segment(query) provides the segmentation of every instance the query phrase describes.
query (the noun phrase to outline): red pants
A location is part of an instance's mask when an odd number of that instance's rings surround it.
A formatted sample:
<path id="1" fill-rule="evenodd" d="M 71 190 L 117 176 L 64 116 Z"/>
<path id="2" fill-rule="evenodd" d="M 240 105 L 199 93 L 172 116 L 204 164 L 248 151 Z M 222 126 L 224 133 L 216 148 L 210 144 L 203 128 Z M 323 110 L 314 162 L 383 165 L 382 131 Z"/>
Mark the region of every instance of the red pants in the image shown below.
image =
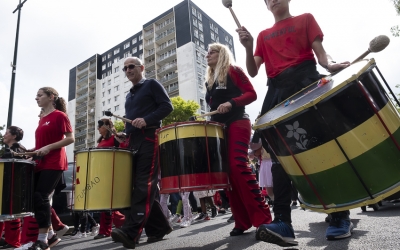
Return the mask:
<path id="1" fill-rule="evenodd" d="M 36 221 L 36 219 L 31 216 L 27 216 L 29 217 L 24 217 L 23 222 L 21 236 L 21 243 L 24 244 L 25 244 L 31 241 L 32 242 L 36 242 L 38 235 L 39 230 L 38 225 Z"/>
<path id="2" fill-rule="evenodd" d="M 21 230 L 20 232 L 21 224 L 21 220 L 19 219 L 18 219 L 10 221 L 0 222 L 0 236 L 2 233 L 4 229 L 5 231 L 5 240 L 8 244 L 13 246 L 17 248 L 21 246 L 20 242 L 21 240 Z"/>
<path id="3" fill-rule="evenodd" d="M 233 191 L 229 191 L 229 201 L 235 220 L 235 228 L 246 230 L 250 228 L 251 226 L 258 227 L 263 224 L 267 224 L 271 223 L 271 214 L 268 205 L 265 204 L 265 199 L 261 196 L 261 192 L 255 175 L 247 164 L 248 146 L 250 141 L 251 131 L 251 125 L 249 120 L 237 120 L 229 125 L 227 129 L 228 147 L 228 153 L 230 169 L 230 180 Z"/>
<path id="4" fill-rule="evenodd" d="M 54 231 L 58 231 L 64 228 L 65 225 L 61 222 L 54 209 L 51 206 L 51 220 L 52 226 Z"/>
<path id="5" fill-rule="evenodd" d="M 116 228 L 120 228 L 123 224 L 125 220 L 125 216 L 118 211 L 114 211 L 110 213 L 108 212 L 102 212 L 101 214 L 100 221 L 100 225 L 99 234 L 102 234 L 110 237 L 111 233 L 112 226 L 113 222 Z"/>

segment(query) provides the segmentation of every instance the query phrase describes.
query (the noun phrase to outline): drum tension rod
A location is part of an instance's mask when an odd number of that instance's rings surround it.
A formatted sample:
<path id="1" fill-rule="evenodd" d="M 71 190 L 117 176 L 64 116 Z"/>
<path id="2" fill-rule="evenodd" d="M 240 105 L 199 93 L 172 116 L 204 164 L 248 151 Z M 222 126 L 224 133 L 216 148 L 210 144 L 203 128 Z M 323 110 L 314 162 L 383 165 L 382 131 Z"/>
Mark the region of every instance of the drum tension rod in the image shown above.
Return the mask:
<path id="1" fill-rule="evenodd" d="M 344 155 L 347 161 L 355 174 L 371 199 L 374 199 L 373 195 L 371 193 L 363 180 L 353 164 L 346 153 L 345 152 L 343 148 L 337 139 L 333 136 L 335 141 L 343 155 Z M 314 104 L 313 106 L 317 112 L 321 117 L 325 123 L 332 135 L 333 135 L 333 132 L 331 127 L 329 125 L 325 118 L 319 110 Z"/>

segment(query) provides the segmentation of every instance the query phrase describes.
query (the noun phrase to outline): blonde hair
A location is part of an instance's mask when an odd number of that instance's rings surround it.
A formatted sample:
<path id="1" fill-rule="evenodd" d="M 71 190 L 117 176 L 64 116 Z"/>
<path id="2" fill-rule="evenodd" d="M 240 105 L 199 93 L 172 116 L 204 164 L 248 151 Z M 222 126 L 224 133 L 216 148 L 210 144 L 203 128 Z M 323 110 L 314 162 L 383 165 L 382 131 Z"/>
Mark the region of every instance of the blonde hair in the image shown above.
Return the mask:
<path id="1" fill-rule="evenodd" d="M 209 50 L 214 50 L 219 52 L 219 55 L 217 64 L 214 70 L 212 67 L 211 69 L 208 65 L 205 79 L 208 84 L 208 89 L 211 89 L 216 81 L 218 81 L 219 85 L 222 86 L 226 86 L 226 81 L 230 66 L 234 64 L 235 63 L 232 52 L 230 51 L 228 47 L 222 44 L 218 43 L 213 43 L 209 45 Z"/>

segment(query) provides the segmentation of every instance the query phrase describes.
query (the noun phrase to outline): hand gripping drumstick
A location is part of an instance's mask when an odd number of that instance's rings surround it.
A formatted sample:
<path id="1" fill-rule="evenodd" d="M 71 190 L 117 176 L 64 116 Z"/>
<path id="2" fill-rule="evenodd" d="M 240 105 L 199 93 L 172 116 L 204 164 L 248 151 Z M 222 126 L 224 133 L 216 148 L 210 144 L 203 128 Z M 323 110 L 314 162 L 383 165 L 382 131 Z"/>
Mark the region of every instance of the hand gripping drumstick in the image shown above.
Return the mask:
<path id="1" fill-rule="evenodd" d="M 115 131 L 111 130 L 107 125 L 106 126 L 102 120 L 99 120 L 98 123 L 99 127 L 100 127 L 104 126 L 109 132 L 115 135 L 114 139 L 115 138 L 119 143 L 122 143 L 126 141 L 124 140 L 119 138 L 118 134 Z"/>
<path id="2" fill-rule="evenodd" d="M 198 118 L 199 118 L 207 116 L 211 116 L 215 114 L 220 113 L 216 110 L 208 113 L 207 113 L 197 116 L 193 116 L 189 118 L 189 121 L 195 121 L 197 117 Z"/>
<path id="3" fill-rule="evenodd" d="M 111 112 L 109 111 L 103 111 L 104 115 L 109 116 L 113 116 L 122 120 L 129 123 L 132 123 L 132 120 L 122 117 L 115 115 Z"/>
<path id="4" fill-rule="evenodd" d="M 375 52 L 373 53 L 379 52 L 386 48 L 390 42 L 390 38 L 384 35 L 381 35 L 376 37 L 370 42 L 368 50 L 361 55 L 350 64 L 353 64 L 362 59 L 366 56 L 371 52 Z"/>
<path id="5" fill-rule="evenodd" d="M 223 5 L 227 8 L 229 8 L 230 11 L 239 29 L 240 28 L 242 27 L 239 22 L 236 16 L 231 7 L 232 7 L 232 0 L 222 0 Z"/>

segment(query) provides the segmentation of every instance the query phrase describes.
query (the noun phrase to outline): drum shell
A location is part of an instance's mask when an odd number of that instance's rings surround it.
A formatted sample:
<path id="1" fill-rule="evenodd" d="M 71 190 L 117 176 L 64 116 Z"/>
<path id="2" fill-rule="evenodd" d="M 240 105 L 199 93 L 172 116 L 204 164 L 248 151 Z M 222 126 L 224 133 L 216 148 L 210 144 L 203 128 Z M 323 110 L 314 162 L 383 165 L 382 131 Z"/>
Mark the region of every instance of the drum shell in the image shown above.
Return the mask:
<path id="1" fill-rule="evenodd" d="M 347 210 L 353 208 L 373 204 L 399 191 L 400 187 L 400 155 L 399 151 L 400 137 L 400 121 L 399 114 L 387 96 L 374 71 L 375 64 L 369 64 L 362 71 L 356 79 L 346 82 L 340 88 L 309 107 L 302 107 L 297 113 L 274 124 L 260 129 L 291 179 L 300 193 L 300 199 L 305 207 L 319 211 L 331 212 Z"/>
<path id="2" fill-rule="evenodd" d="M 196 121 L 194 122 L 183 122 L 164 127 L 157 131 L 159 146 L 159 160 L 161 172 L 160 193 L 169 193 L 217 189 L 230 188 L 228 169 L 224 125 L 214 122 L 204 122 Z"/>
<path id="3" fill-rule="evenodd" d="M 9 220 L 26 216 L 32 215 L 34 211 L 33 199 L 34 187 L 34 162 L 16 159 L 0 159 L 0 178 L 3 182 L 0 186 L 0 221 Z"/>
<path id="4" fill-rule="evenodd" d="M 99 148 L 97 149 L 86 149 L 76 152 L 75 156 L 76 162 L 76 166 L 74 170 L 74 210 L 80 211 L 84 210 L 95 211 L 120 209 L 129 208 L 131 205 L 131 199 L 133 184 L 133 154 L 130 150 L 111 148 Z"/>

